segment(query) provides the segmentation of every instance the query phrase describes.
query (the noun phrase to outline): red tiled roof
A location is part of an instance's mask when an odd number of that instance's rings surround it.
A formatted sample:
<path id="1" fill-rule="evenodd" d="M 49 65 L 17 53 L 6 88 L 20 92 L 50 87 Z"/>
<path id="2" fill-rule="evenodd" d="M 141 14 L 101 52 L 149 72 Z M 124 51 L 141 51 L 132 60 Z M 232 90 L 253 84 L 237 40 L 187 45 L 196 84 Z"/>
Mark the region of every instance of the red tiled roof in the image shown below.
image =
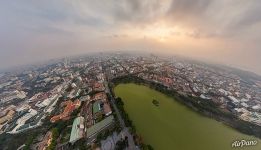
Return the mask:
<path id="1" fill-rule="evenodd" d="M 100 99 L 107 99 L 107 97 L 105 93 L 106 92 L 102 92 L 95 94 L 93 97 L 93 99 L 97 100 Z"/>
<path id="2" fill-rule="evenodd" d="M 51 122 L 55 122 L 61 119 L 63 120 L 68 119 L 69 115 L 77 108 L 80 106 L 80 100 L 76 100 L 73 102 L 70 100 L 65 102 L 61 105 L 66 105 L 64 109 L 63 113 L 60 114 L 52 117 L 50 120 Z"/>

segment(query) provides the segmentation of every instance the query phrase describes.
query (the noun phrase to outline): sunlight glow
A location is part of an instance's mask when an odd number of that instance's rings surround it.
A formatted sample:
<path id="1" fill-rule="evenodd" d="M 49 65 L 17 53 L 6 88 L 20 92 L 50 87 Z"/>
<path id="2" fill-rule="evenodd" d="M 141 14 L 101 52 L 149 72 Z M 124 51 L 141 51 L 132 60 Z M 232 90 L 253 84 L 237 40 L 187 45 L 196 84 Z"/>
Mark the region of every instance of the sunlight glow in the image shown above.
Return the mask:
<path id="1" fill-rule="evenodd" d="M 182 35 L 184 32 L 184 30 L 177 26 L 171 26 L 164 22 L 157 22 L 157 23 L 150 25 L 147 26 L 143 32 L 145 35 L 151 38 L 158 40 L 160 42 L 165 42 L 169 40 L 177 37 Z"/>

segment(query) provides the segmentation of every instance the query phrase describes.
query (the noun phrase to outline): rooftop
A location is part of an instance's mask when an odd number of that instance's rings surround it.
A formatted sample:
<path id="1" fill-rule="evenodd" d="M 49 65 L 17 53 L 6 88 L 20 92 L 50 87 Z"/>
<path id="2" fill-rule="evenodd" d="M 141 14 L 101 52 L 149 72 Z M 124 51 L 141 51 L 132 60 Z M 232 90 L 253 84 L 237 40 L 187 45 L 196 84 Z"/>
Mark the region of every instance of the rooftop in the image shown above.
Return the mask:
<path id="1" fill-rule="evenodd" d="M 97 113 L 97 112 L 101 111 L 100 104 L 99 100 L 98 102 L 97 100 L 93 105 L 93 114 Z"/>
<path id="2" fill-rule="evenodd" d="M 70 137 L 70 141 L 68 142 L 72 143 L 78 140 L 83 137 L 84 133 L 84 117 L 77 117 L 76 119 L 75 117 L 73 124 Z"/>
<path id="3" fill-rule="evenodd" d="M 70 100 L 68 101 L 63 102 L 64 105 L 66 105 L 63 112 L 60 114 L 52 117 L 50 121 L 53 122 L 55 122 L 61 119 L 68 118 L 66 117 L 70 116 L 71 113 L 80 106 L 81 102 L 82 101 L 76 100 L 73 102 Z"/>
<path id="4" fill-rule="evenodd" d="M 89 128 L 87 128 L 87 137 L 89 137 L 93 135 L 103 129 L 107 126 L 111 124 L 112 123 L 114 118 L 113 117 L 112 115 L 105 118 L 105 119 L 95 124 Z"/>

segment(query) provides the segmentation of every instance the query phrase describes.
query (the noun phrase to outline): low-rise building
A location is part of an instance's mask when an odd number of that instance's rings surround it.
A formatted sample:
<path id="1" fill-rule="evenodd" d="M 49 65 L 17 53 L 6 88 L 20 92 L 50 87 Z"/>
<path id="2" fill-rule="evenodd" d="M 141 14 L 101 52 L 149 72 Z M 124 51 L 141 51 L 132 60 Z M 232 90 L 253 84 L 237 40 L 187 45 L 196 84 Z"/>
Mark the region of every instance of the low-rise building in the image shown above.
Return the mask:
<path id="1" fill-rule="evenodd" d="M 75 118 L 73 123 L 71 133 L 69 142 L 73 144 L 74 143 L 78 140 L 84 137 L 84 117 L 80 117 L 82 116 Z"/>
<path id="2" fill-rule="evenodd" d="M 73 103 L 70 99 L 69 101 L 63 102 L 62 105 L 65 105 L 64 111 L 60 114 L 52 117 L 50 120 L 51 122 L 55 122 L 59 120 L 67 120 L 72 112 L 76 109 L 80 107 L 81 103 L 81 101 L 79 100 L 75 100 Z"/>
<path id="3" fill-rule="evenodd" d="M 89 138 L 96 135 L 98 133 L 102 130 L 108 127 L 113 123 L 114 117 L 111 115 L 107 117 L 101 121 L 95 124 L 89 128 L 87 128 L 87 137 Z"/>

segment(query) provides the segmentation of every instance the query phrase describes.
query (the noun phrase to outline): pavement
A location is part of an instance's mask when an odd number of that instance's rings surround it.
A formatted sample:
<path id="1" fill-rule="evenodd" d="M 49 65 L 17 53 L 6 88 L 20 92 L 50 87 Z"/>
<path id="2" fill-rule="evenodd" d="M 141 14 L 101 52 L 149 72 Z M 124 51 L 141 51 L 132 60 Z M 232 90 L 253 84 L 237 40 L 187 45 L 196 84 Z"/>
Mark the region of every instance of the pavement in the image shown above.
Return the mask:
<path id="1" fill-rule="evenodd" d="M 116 142 L 120 140 L 125 138 L 125 136 L 128 136 L 128 138 L 132 138 L 133 137 L 129 134 L 128 134 L 127 130 L 129 129 L 126 128 L 123 130 L 118 134 L 115 132 L 110 136 L 109 136 L 104 140 L 101 141 L 101 149 L 104 150 L 114 150 L 116 146 Z M 130 146 L 130 142 L 129 145 L 129 147 L 124 150 L 140 150 L 133 144 L 135 143 L 131 143 L 135 146 L 134 147 Z"/>
<path id="2" fill-rule="evenodd" d="M 114 150 L 115 148 L 116 142 L 121 139 L 121 137 L 119 133 L 118 135 L 115 131 L 111 136 L 107 137 L 107 139 L 101 141 L 101 149 L 104 150 Z"/>
<path id="3" fill-rule="evenodd" d="M 111 100 L 112 100 L 112 104 L 118 118 L 121 126 L 123 130 L 122 129 L 121 135 L 122 133 L 122 137 L 123 137 L 127 136 L 128 138 L 129 148 L 128 146 L 127 150 L 137 150 L 135 149 L 139 150 L 138 149 L 135 144 L 134 141 L 133 137 L 130 133 L 124 122 L 124 121 L 115 103 L 115 101 L 114 97 L 112 97 L 112 95 L 109 89 L 107 81 L 105 81 L 105 85 L 108 93 L 110 94 L 112 98 Z"/>

